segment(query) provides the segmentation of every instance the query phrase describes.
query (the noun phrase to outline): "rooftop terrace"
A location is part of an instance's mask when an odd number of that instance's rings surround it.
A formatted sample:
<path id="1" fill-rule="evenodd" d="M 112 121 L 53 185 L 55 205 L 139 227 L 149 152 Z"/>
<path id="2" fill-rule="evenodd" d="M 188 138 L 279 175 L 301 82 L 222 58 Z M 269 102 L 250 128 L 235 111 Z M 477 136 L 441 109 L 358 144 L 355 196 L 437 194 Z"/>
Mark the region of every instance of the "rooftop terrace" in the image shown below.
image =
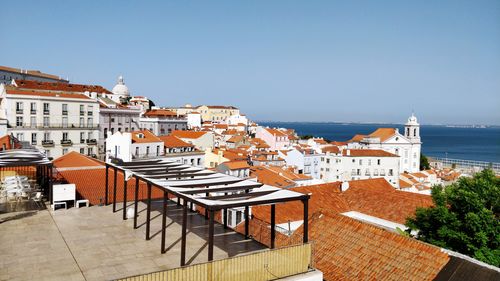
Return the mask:
<path id="1" fill-rule="evenodd" d="M 162 202 L 152 201 L 151 240 L 145 240 L 145 226 L 134 229 L 132 220 L 121 221 L 121 212 L 112 213 L 111 206 L 84 208 L 52 211 L 46 210 L 0 214 L 0 280 L 109 280 L 180 267 L 179 261 L 181 236 L 182 208 L 170 201 L 167 210 L 166 244 L 167 252 L 162 254 L 158 250 L 161 234 Z M 244 239 L 243 235 L 224 229 L 222 225 L 214 224 L 214 259 L 218 260 L 267 248 L 252 239 Z M 206 262 L 208 241 L 208 220 L 196 213 L 188 212 L 186 261 L 188 265 Z M 146 205 L 140 201 L 138 222 L 140 227 L 145 221 Z"/>

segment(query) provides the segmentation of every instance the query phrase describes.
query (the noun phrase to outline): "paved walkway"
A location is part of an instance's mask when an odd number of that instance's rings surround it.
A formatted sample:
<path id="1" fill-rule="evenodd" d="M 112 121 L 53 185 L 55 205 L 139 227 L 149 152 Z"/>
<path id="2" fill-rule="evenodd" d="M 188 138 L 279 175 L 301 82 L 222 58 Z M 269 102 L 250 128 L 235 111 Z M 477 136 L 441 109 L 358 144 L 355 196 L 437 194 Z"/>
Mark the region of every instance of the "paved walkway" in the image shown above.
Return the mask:
<path id="1" fill-rule="evenodd" d="M 35 212 L 0 214 L 0 280 L 107 280 L 178 267 L 180 263 L 180 239 L 182 210 L 173 203 L 169 205 L 167 221 L 167 234 L 166 245 L 169 252 L 160 254 L 161 236 L 161 203 L 153 203 L 151 231 L 153 238 L 149 241 L 145 241 L 145 204 L 141 203 L 139 209 L 139 229 L 133 230 L 133 220 L 122 221 L 122 212 L 112 213 L 111 206 L 61 210 L 54 212 L 47 210 Z M 221 225 L 215 224 L 214 259 L 220 259 L 248 252 L 263 249 L 262 245 L 252 240 L 244 240 L 242 235 L 229 231 L 225 231 Z M 189 213 L 186 260 L 191 264 L 207 261 L 208 249 L 207 245 L 208 225 L 203 217 L 194 213 Z"/>

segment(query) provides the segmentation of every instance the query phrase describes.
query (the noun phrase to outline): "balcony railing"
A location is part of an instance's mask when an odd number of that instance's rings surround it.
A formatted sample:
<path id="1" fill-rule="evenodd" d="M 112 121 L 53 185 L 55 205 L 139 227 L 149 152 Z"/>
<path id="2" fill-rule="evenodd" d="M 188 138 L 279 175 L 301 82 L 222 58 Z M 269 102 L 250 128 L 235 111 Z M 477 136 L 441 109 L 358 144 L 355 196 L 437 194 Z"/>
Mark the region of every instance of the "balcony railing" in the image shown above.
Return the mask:
<path id="1" fill-rule="evenodd" d="M 87 139 L 86 142 L 88 145 L 95 145 L 97 144 L 97 140 L 95 139 Z"/>
<path id="2" fill-rule="evenodd" d="M 71 140 L 61 140 L 61 145 L 64 146 L 71 146 L 73 144 Z"/>
<path id="3" fill-rule="evenodd" d="M 21 109 L 16 109 L 16 114 L 23 114 L 23 110 Z"/>
<path id="4" fill-rule="evenodd" d="M 48 110 L 44 110 L 43 113 L 45 115 L 50 115 L 50 111 Z"/>
<path id="5" fill-rule="evenodd" d="M 84 115 L 84 111 L 80 111 L 80 116 L 83 116 Z"/>
<path id="6" fill-rule="evenodd" d="M 42 146 L 47 147 L 55 146 L 54 145 L 54 141 L 52 140 L 42 140 Z"/>
<path id="7" fill-rule="evenodd" d="M 36 110 L 30 110 L 30 114 L 36 114 Z"/>
<path id="8" fill-rule="evenodd" d="M 68 111 L 64 111 L 63 109 L 62 114 L 63 115 L 67 116 L 68 115 Z"/>
<path id="9" fill-rule="evenodd" d="M 313 266 L 312 253 L 312 244 L 299 245 L 270 250 L 265 250 L 252 253 L 204 263 L 175 268 L 167 270 L 123 278 L 116 280 L 123 281 L 164 280 L 174 281 L 189 280 L 195 281 L 216 280 L 222 281 L 243 280 L 275 280 L 309 272 Z"/>
<path id="10" fill-rule="evenodd" d="M 74 124 L 52 123 L 46 124 L 40 123 L 36 123 L 38 124 L 24 124 L 17 126 L 14 127 L 17 128 L 27 128 L 48 129 L 99 129 L 99 124 L 85 124 L 87 125 L 81 124 L 76 123 Z"/>

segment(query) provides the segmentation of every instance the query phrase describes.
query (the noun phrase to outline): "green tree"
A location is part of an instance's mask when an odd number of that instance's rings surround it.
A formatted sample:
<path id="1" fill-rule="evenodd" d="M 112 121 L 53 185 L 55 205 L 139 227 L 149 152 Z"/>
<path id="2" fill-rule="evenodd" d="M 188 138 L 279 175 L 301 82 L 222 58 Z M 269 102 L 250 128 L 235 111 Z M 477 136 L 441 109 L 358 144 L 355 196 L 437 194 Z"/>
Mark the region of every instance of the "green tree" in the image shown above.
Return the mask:
<path id="1" fill-rule="evenodd" d="M 420 170 L 426 170 L 430 169 L 430 165 L 428 159 L 425 155 L 421 153 L 420 156 Z"/>
<path id="2" fill-rule="evenodd" d="M 440 185 L 432 187 L 432 198 L 435 206 L 427 208 L 417 208 L 415 217 L 408 218 L 406 225 L 411 229 L 407 231 L 417 230 L 416 238 L 429 243 L 465 254 L 495 266 L 500 266 L 500 181 L 491 170 L 485 170 L 469 178 L 462 178 L 457 182 L 445 188 Z"/>

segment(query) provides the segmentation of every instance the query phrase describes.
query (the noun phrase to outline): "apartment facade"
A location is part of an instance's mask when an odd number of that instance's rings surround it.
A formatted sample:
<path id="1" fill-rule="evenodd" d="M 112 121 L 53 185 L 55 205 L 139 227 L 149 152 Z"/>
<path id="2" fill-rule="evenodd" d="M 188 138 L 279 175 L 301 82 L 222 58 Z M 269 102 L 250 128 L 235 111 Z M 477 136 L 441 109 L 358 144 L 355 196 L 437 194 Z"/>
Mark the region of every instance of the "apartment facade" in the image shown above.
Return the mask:
<path id="1" fill-rule="evenodd" d="M 144 113 L 140 120 L 140 124 L 142 129 L 149 130 L 158 136 L 168 135 L 177 130 L 187 130 L 188 126 L 188 121 L 186 115 L 179 115 L 176 113 L 168 110 L 162 109 L 153 109 Z"/>
<path id="2" fill-rule="evenodd" d="M 11 83 L 12 80 L 31 80 L 45 82 L 51 82 L 68 83 L 69 81 L 58 76 L 41 72 L 37 70 L 28 70 L 10 67 L 4 66 L 0 66 L 0 84 L 3 83 L 7 85 Z"/>
<path id="3" fill-rule="evenodd" d="M 0 108 L 0 118 L 7 119 L 7 134 L 13 134 L 19 141 L 28 141 L 32 145 L 46 153 L 48 157 L 56 158 L 69 152 L 74 151 L 95 157 L 98 155 L 97 142 L 99 135 L 99 105 L 97 101 L 83 94 L 61 91 L 50 91 L 25 89 L 11 85 L 0 84 L 1 101 Z"/>
<path id="4" fill-rule="evenodd" d="M 357 149 L 347 149 L 334 153 L 328 152 L 321 157 L 320 171 L 321 179 L 327 182 L 358 180 L 377 178 L 383 178 L 396 188 L 399 188 L 399 156 L 383 150 Z"/>

